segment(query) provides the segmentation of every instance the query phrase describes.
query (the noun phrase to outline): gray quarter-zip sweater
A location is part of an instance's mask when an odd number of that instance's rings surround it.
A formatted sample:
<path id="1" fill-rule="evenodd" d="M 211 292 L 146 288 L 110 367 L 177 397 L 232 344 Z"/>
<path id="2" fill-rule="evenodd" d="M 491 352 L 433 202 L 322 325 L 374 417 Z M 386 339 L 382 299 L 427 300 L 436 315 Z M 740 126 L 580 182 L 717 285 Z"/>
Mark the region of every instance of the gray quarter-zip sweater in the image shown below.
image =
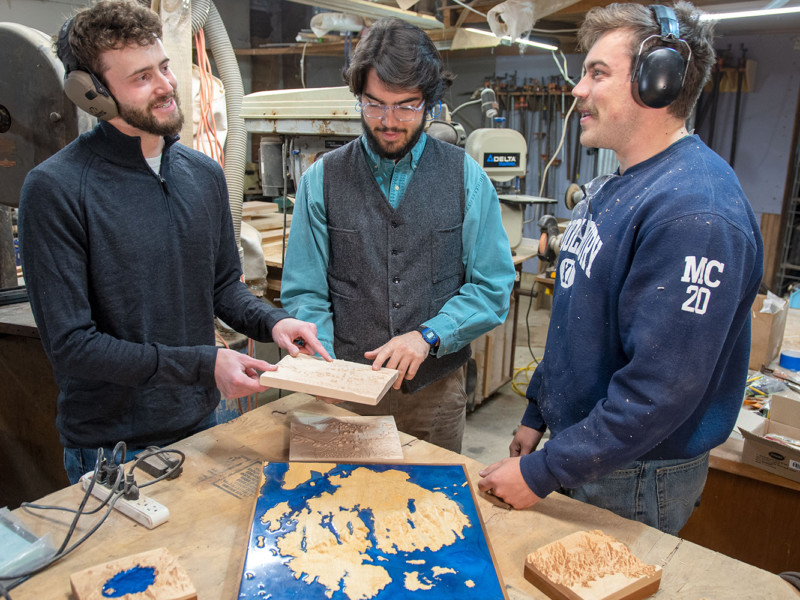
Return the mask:
<path id="1" fill-rule="evenodd" d="M 103 121 L 30 172 L 21 192 L 19 231 L 25 279 L 34 316 L 59 389 L 57 425 L 64 447 L 94 448 L 124 441 L 131 447 L 168 444 L 184 436 L 215 409 L 220 397 L 213 378 L 216 355 L 213 315 L 258 341 L 269 341 L 272 325 L 289 314 L 269 307 L 250 293 L 242 281 L 223 171 L 216 162 L 200 153 L 166 138 L 159 176 L 149 168 L 141 152 L 140 138 L 125 135 Z"/>

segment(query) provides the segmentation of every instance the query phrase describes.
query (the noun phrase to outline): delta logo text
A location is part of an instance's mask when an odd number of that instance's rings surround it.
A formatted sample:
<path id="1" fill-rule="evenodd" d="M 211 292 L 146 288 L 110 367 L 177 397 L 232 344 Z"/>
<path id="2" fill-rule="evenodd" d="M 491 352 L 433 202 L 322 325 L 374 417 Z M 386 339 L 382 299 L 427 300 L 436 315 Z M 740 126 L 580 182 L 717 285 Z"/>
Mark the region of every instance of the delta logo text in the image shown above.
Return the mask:
<path id="1" fill-rule="evenodd" d="M 484 155 L 484 162 L 483 167 L 515 167 L 519 166 L 520 158 L 520 153 L 505 153 L 501 154 L 491 153 Z"/>

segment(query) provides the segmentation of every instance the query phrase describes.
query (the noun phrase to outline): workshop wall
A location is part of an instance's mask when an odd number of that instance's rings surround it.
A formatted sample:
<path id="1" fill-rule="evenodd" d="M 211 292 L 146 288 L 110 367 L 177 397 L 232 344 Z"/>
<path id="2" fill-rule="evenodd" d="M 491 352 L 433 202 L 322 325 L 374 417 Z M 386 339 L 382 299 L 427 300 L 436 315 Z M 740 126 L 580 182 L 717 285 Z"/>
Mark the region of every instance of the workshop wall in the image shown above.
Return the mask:
<path id="1" fill-rule="evenodd" d="M 53 0 L 45 2 L 40 0 L 4 0 L 0 5 L 0 22 L 13 22 L 37 29 L 49 35 L 56 34 L 66 19 L 74 13 L 75 9 L 83 6 L 87 3 L 76 0 Z"/>
<path id="2" fill-rule="evenodd" d="M 791 142 L 800 87 L 800 36 L 788 34 L 718 38 L 717 48 L 730 46 L 735 58 L 739 58 L 741 44 L 747 49 L 747 58 L 757 63 L 755 80 L 751 91 L 742 93 L 741 99 L 735 170 L 760 222 L 762 213 L 781 213 L 791 152 Z M 458 76 L 446 97 L 446 101 L 451 110 L 468 101 L 472 93 L 488 78 L 509 78 L 515 76 L 520 85 L 527 79 L 536 78 L 543 82 L 558 74 L 557 66 L 549 54 L 529 52 L 523 55 L 495 55 L 488 49 L 486 56 L 461 58 L 457 54 L 445 53 L 444 58 L 449 69 Z M 563 202 L 567 187 L 573 180 L 583 184 L 595 175 L 594 156 L 583 149 L 580 172 L 572 180 L 567 179 L 565 163 L 550 169 L 545 195 L 558 199 L 555 213 L 558 218 L 569 218 L 569 213 Z M 726 160 L 730 159 L 736 92 L 721 92 L 718 99 L 712 147 Z M 306 63 L 307 82 L 309 86 L 341 85 L 339 75 L 342 60 L 315 57 Z M 539 178 L 536 139 L 529 141 L 529 168 L 524 194 L 538 195 Z M 481 125 L 480 104 L 460 109 L 455 118 L 470 132 Z M 583 55 L 567 55 L 566 59 L 569 77 L 578 82 Z M 707 143 L 710 138 L 710 120 L 707 114 L 698 133 Z M 525 227 L 525 237 L 539 237 L 535 222 Z M 522 111 L 516 111 L 510 123 L 517 128 L 521 127 Z"/>
<path id="3" fill-rule="evenodd" d="M 791 153 L 791 143 L 800 86 L 800 36 L 789 34 L 717 38 L 717 48 L 731 47 L 734 58 L 739 58 L 741 44 L 747 49 L 747 58 L 757 63 L 755 80 L 751 91 L 742 93 L 741 99 L 735 170 L 760 222 L 762 213 L 781 214 Z M 529 51 L 522 55 L 497 55 L 488 49 L 484 56 L 461 57 L 456 53 L 443 53 L 448 69 L 458 75 L 445 100 L 451 110 L 470 100 L 471 94 L 490 78 L 510 79 L 515 76 L 519 86 L 527 79 L 546 81 L 559 73 L 552 56 L 546 53 Z M 544 195 L 558 200 L 555 210 L 556 217 L 569 218 L 569 212 L 562 200 L 571 181 L 584 184 L 597 174 L 596 156 L 586 149 L 581 149 L 581 168 L 568 180 L 564 163 L 550 168 Z M 718 98 L 712 147 L 729 162 L 736 92 L 721 92 Z M 341 58 L 306 58 L 306 80 L 309 87 L 340 85 Z M 538 139 L 529 135 L 529 156 L 528 173 L 522 193 L 539 196 Z M 468 133 L 482 125 L 480 104 L 463 107 L 455 117 L 465 128 Z M 567 55 L 567 75 L 578 82 L 583 55 Z M 710 138 L 710 120 L 707 114 L 698 133 L 707 143 Z M 525 237 L 538 237 L 540 231 L 532 221 L 523 228 Z M 521 110 L 507 116 L 515 129 L 523 126 Z M 525 263 L 525 271 L 537 271 L 536 260 Z M 529 115 L 526 127 L 533 129 Z M 556 128 L 552 135 L 560 135 L 560 128 Z"/>
<path id="4" fill-rule="evenodd" d="M 762 213 L 781 213 L 791 150 L 791 140 L 800 85 L 800 34 L 774 34 L 718 38 L 717 48 L 729 47 L 737 59 L 742 45 L 747 49 L 747 58 L 757 62 L 756 76 L 752 91 L 742 93 L 735 170 L 760 220 Z M 469 100 L 472 93 L 481 86 L 486 78 L 514 75 L 520 84 L 526 79 L 537 78 L 541 81 L 559 73 L 550 54 L 530 51 L 523 55 L 497 55 L 487 49 L 485 56 L 460 57 L 458 53 L 443 53 L 448 68 L 458 76 L 446 99 L 451 110 Z M 0 20 L 21 23 L 50 34 L 55 33 L 66 17 L 84 3 L 78 0 L 6 0 L 0 3 Z M 304 57 L 303 66 L 307 88 L 342 85 L 340 73 L 344 63 L 343 57 Z M 730 159 L 735 92 L 719 93 L 712 147 L 726 160 Z M 234 48 L 247 46 L 250 33 L 250 12 L 238 3 L 216 2 Z M 559 166 L 551 167 L 544 195 L 557 199 L 556 217 L 569 217 L 562 198 L 571 180 L 567 179 L 564 162 Z M 539 173 L 538 148 L 529 150 L 529 171 L 523 193 L 538 195 Z M 468 133 L 482 124 L 479 104 L 460 110 L 456 119 L 463 124 Z M 582 184 L 594 176 L 594 157 L 583 150 L 580 173 L 573 174 L 573 179 Z M 239 57 L 245 91 L 251 92 L 251 64 L 259 58 Z M 568 55 L 568 74 L 576 81 L 580 73 L 581 55 Z M 698 132 L 705 141 L 709 139 L 709 120 L 707 117 Z M 520 111 L 510 116 L 512 126 L 523 127 Z M 534 222 L 525 228 L 526 237 L 539 237 Z M 297 56 L 291 59 L 298 67 L 301 59 Z"/>
<path id="5" fill-rule="evenodd" d="M 736 155 L 734 164 L 736 173 L 760 221 L 760 213 L 781 213 L 787 173 L 792 152 L 791 143 L 800 86 L 800 35 L 777 35 L 745 36 L 718 39 L 717 48 L 731 47 L 733 55 L 739 58 L 741 44 L 747 49 L 747 58 L 757 62 L 756 76 L 753 91 L 742 94 Z M 730 162 L 731 139 L 736 92 L 719 93 L 713 149 Z M 699 132 L 702 138 L 708 140 L 708 128 L 704 125 Z"/>

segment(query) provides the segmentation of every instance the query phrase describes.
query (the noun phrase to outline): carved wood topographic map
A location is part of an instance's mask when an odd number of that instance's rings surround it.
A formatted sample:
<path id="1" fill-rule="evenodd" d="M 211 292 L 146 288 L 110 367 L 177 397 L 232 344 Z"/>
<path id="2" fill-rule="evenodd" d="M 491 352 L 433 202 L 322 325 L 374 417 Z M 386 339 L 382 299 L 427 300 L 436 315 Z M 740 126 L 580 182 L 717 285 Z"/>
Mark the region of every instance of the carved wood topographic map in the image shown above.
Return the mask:
<path id="1" fill-rule="evenodd" d="M 463 465 L 366 465 L 323 463 L 264 463 L 238 596 L 241 600 L 302 598 L 308 600 L 431 599 L 490 600 L 506 598 Z"/>

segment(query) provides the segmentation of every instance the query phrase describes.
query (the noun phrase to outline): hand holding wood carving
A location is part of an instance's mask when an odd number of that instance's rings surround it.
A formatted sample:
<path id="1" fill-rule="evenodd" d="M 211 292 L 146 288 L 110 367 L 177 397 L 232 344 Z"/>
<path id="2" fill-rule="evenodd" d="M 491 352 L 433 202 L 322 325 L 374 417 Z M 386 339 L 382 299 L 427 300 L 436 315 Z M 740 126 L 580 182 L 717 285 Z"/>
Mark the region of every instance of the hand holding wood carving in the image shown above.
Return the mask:
<path id="1" fill-rule="evenodd" d="M 214 372 L 214 376 L 217 387 L 225 398 L 239 398 L 269 389 L 259 383 L 259 371 L 276 370 L 275 366 L 265 361 L 257 359 L 233 350 L 221 348 L 217 350 Z"/>
<path id="2" fill-rule="evenodd" d="M 429 354 L 430 346 L 423 338 L 420 332 L 413 331 L 392 338 L 385 344 L 374 350 L 365 352 L 364 356 L 368 359 L 373 360 L 373 369 L 379 369 L 383 366 L 399 371 L 399 375 L 392 388 L 399 390 L 404 379 L 413 379 L 419 367 Z"/>
<path id="3" fill-rule="evenodd" d="M 317 329 L 315 324 L 292 318 L 286 318 L 279 321 L 273 326 L 271 334 L 274 342 L 279 346 L 287 350 L 291 356 L 296 356 L 301 353 L 313 356 L 317 353 L 328 361 L 332 361 L 331 357 L 319 341 L 317 337 Z M 297 340 L 301 340 L 303 344 L 296 344 Z"/>

